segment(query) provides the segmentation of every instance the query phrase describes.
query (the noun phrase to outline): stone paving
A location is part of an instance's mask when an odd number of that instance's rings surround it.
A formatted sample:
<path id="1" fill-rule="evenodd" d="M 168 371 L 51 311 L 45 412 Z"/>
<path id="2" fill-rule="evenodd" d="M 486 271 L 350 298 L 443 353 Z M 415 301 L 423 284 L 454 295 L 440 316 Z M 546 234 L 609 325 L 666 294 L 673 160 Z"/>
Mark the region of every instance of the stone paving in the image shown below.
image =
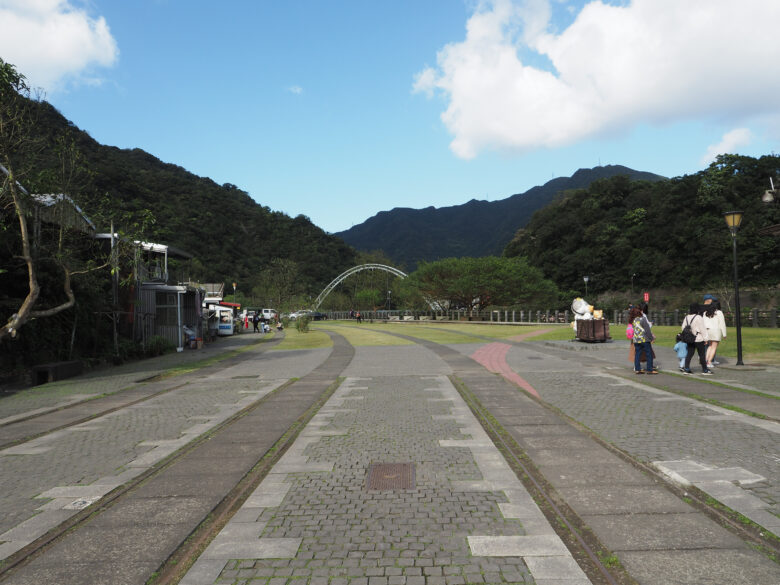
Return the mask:
<path id="1" fill-rule="evenodd" d="M 566 364 L 532 350 L 513 348 L 507 362 L 540 392 L 543 399 L 642 462 L 688 460 L 719 468 L 743 468 L 763 478 L 743 487 L 766 504 L 772 514 L 780 513 L 780 424 L 755 418 L 650 387 L 644 384 L 612 375 L 607 371 L 570 360 Z"/>
<path id="2" fill-rule="evenodd" d="M 472 343 L 435 347 L 430 344 L 355 348 L 354 359 L 337 369 L 347 380 L 206 551 L 181 583 L 197 584 L 464 585 L 468 583 L 538 583 L 540 585 L 582 585 L 588 581 L 445 376 L 455 374 L 488 397 L 494 396 L 489 373 L 465 356 L 477 356 L 486 367 L 541 398 L 635 457 L 684 485 L 687 481 L 742 512 L 740 506 L 756 515 L 745 514 L 769 529 L 778 517 L 779 425 L 666 392 L 619 375 L 628 363 L 617 365 L 618 347 L 562 351 L 559 346 Z M 327 358 L 330 349 L 264 352 L 259 346 L 224 367 L 212 367 L 185 377 L 182 387 L 106 416 L 0 451 L 0 559 L 286 380 L 306 374 Z M 635 512 L 635 506 L 648 503 L 630 493 L 606 494 L 602 486 L 592 494 L 572 484 L 560 491 L 578 505 L 626 506 L 621 526 L 610 525 L 614 517 L 600 512 L 588 516 L 603 542 L 628 559 L 643 583 L 670 583 L 668 567 L 689 567 L 700 572 L 681 577 L 679 583 L 718 583 L 715 575 L 734 575 L 735 563 L 749 563 L 760 568 L 731 583 L 780 583 L 777 568 L 731 534 L 712 540 L 710 529 L 684 503 L 659 490 L 641 488 L 659 499 L 655 510 Z M 583 463 L 587 438 L 547 411 L 544 415 L 523 415 L 528 400 L 501 395 L 515 410 L 505 426 L 517 437 L 535 433 L 524 444 L 533 459 L 553 461 L 572 480 L 578 472 L 597 476 L 600 462 L 606 468 L 618 467 L 617 457 Z M 401 490 L 367 490 L 367 472 L 372 463 L 412 463 L 415 469 L 415 487 Z M 720 370 L 719 375 L 734 386 L 776 393 L 777 369 L 750 373 Z M 62 392 L 53 387 L 47 407 L 106 387 L 113 378 L 104 372 Z M 79 570 L 66 560 L 81 546 L 74 541 L 55 561 L 72 569 L 72 583 L 79 583 Z M 120 540 L 107 513 L 91 523 Z M 47 571 L 16 575 L 14 583 L 41 582 Z M 132 508 L 140 521 L 148 494 L 141 488 Z M 682 530 L 670 535 L 660 517 L 680 518 Z M 653 547 L 670 550 L 667 567 L 658 567 Z M 0 400 L 0 425 L 24 410 L 7 415 Z M 115 381 L 141 374 L 117 370 Z M 493 412 L 501 412 L 501 399 L 489 403 Z M 32 396 L 28 407 L 48 408 Z M 245 440 L 237 437 L 228 447 L 243 447 Z M 125 574 L 121 583 L 143 583 Z M 732 573 L 717 573 L 716 560 Z M 150 561 L 147 576 L 160 565 Z M 155 540 L 147 525 L 144 539 Z"/>
<path id="3" fill-rule="evenodd" d="M 175 367 L 194 363 L 235 350 L 243 348 L 261 340 L 260 335 L 243 334 L 223 338 L 206 345 L 200 350 L 186 350 L 152 358 L 130 362 L 120 366 L 101 368 L 76 377 L 29 388 L 3 396 L 0 402 L 0 425 L 6 424 L 20 417 L 33 415 L 107 393 L 116 392 L 163 373 Z M 271 340 L 272 336 L 267 336 L 263 339 Z"/>
<path id="4" fill-rule="evenodd" d="M 398 376 L 350 377 L 307 427 L 294 445 L 181 581 L 182 585 L 229 583 L 392 585 L 462 585 L 474 583 L 561 583 L 583 585 L 589 581 L 449 381 L 445 376 Z M 372 463 L 413 463 L 416 483 L 411 489 L 369 490 L 366 473 Z M 406 354 L 403 370 L 413 370 L 425 348 L 415 347 L 416 357 L 405 347 L 388 348 L 394 359 Z M 376 349 L 357 353 L 376 366 Z M 423 355 L 431 364 L 440 361 Z"/>
<path id="5" fill-rule="evenodd" d="M 289 378 L 288 374 L 304 375 L 324 359 L 330 350 L 312 351 L 304 355 L 280 352 L 271 360 L 265 359 L 259 345 L 246 354 L 247 359 L 227 369 L 216 368 L 206 375 L 198 374 L 181 380 L 183 386 L 150 399 L 0 451 L 0 475 L 3 479 L 0 494 L 0 559 L 7 557 L 112 490 L 146 471 L 193 440 L 272 391 Z M 124 380 L 128 373 L 117 372 L 118 379 Z M 0 410 L 6 406 L 2 400 Z"/>

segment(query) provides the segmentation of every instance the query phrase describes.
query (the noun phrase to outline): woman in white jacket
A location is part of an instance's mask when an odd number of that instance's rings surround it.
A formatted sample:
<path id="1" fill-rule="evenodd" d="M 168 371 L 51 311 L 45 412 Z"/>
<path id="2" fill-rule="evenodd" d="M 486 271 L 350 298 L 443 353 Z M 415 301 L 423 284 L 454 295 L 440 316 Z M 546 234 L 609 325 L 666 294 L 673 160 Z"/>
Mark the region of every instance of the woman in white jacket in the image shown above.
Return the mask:
<path id="1" fill-rule="evenodd" d="M 687 343 L 688 349 L 685 361 L 684 374 L 692 374 L 690 364 L 695 353 L 698 353 L 703 375 L 712 375 L 707 366 L 706 355 L 707 330 L 698 304 L 694 303 L 690 305 L 689 311 L 682 323 L 681 330 L 683 330 L 690 325 L 692 333 L 695 335 L 695 343 Z"/>
<path id="2" fill-rule="evenodd" d="M 720 302 L 716 300 L 711 304 L 706 306 L 704 320 L 707 331 L 707 335 L 709 342 L 706 353 L 706 359 L 708 368 L 712 367 L 717 350 L 720 341 L 727 336 L 727 333 L 724 314 L 720 309 Z"/>

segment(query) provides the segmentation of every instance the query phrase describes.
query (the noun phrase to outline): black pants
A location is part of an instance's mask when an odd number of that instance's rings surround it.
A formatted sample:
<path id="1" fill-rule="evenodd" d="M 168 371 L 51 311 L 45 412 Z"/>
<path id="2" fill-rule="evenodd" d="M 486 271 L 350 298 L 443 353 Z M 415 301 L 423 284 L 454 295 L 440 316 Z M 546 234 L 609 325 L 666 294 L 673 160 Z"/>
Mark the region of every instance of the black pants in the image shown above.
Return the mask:
<path id="1" fill-rule="evenodd" d="M 690 370 L 690 366 L 694 353 L 698 352 L 700 364 L 704 373 L 708 371 L 706 359 L 706 344 L 703 342 L 689 343 L 687 345 L 687 354 L 685 360 L 685 370 Z"/>

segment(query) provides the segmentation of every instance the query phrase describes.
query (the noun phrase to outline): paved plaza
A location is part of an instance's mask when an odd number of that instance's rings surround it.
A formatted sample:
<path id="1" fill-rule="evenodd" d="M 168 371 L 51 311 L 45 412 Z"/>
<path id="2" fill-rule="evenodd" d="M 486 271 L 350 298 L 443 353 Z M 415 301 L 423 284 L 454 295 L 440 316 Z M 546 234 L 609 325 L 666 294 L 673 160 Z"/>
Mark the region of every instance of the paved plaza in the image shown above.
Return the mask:
<path id="1" fill-rule="evenodd" d="M 145 583 L 185 543 L 245 479 L 259 473 L 257 481 L 196 553 L 182 561 L 188 569 L 163 572 L 185 584 L 354 585 L 463 585 L 475 583 L 581 584 L 610 582 L 564 524 L 573 522 L 602 561 L 610 556 L 615 582 L 648 584 L 780 583 L 780 566 L 755 547 L 761 540 L 735 531 L 686 496 L 685 489 L 709 496 L 754 521 L 763 532 L 780 534 L 778 516 L 780 497 L 777 368 L 757 371 L 718 370 L 719 385 L 667 373 L 645 380 L 631 375 L 620 344 L 584 349 L 565 345 L 474 338 L 473 342 L 445 345 L 423 340 L 414 327 L 386 331 L 415 344 L 353 347 L 335 329 L 332 348 L 280 351 L 245 334 L 221 349 L 228 357 L 174 377 L 149 379 L 177 365 L 173 356 L 133 371 L 119 369 L 0 399 L 0 478 L 0 555 L 14 566 L 0 570 L 2 583 Z M 557 517 L 506 447 L 516 452 L 564 513 Z M 74 522 L 74 529 L 40 545 L 65 522 Z M 497 445 L 496 428 L 510 441 Z M 36 546 L 37 555 L 16 561 Z"/>

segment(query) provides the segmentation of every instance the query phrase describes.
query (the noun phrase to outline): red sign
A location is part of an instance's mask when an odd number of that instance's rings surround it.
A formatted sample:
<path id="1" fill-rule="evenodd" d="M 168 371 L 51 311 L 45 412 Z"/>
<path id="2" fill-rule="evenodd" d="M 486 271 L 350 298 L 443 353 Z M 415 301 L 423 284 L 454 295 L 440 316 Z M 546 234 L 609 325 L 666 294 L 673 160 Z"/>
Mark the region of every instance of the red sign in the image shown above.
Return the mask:
<path id="1" fill-rule="evenodd" d="M 644 292 L 643 294 L 644 302 L 649 302 L 649 294 L 648 292 Z"/>

